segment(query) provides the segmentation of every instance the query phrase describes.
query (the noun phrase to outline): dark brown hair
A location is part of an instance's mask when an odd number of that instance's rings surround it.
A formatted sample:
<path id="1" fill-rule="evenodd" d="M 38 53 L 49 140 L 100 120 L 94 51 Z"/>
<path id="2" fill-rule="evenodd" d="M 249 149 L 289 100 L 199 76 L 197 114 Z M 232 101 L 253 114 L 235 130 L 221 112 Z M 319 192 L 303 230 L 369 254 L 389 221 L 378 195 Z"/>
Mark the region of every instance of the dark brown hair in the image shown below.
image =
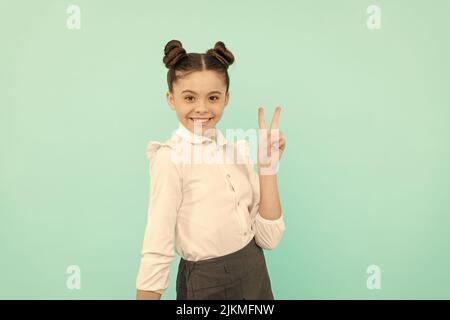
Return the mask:
<path id="1" fill-rule="evenodd" d="M 206 53 L 187 53 L 183 47 L 181 42 L 177 40 L 171 40 L 166 45 L 164 49 L 164 55 L 163 62 L 168 69 L 167 78 L 168 87 L 170 92 L 173 92 L 173 83 L 179 78 L 195 71 L 210 70 L 214 70 L 224 77 L 226 85 L 226 92 L 228 92 L 230 82 L 227 69 L 233 63 L 235 59 L 232 53 L 226 48 L 224 43 L 220 41 L 215 44 L 214 48 L 206 51 Z"/>

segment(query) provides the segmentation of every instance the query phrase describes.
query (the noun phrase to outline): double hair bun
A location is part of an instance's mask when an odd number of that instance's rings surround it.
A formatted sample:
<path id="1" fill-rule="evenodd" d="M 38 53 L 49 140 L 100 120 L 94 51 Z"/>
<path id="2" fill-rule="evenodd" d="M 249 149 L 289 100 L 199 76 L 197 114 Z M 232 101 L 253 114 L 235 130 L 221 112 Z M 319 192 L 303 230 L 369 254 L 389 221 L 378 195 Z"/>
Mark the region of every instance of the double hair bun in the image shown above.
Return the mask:
<path id="1" fill-rule="evenodd" d="M 186 51 L 179 40 L 170 40 L 166 45 L 164 49 L 164 55 L 163 62 L 168 69 L 174 67 L 177 62 L 181 59 L 187 55 Z M 213 49 L 209 49 L 206 54 L 214 57 L 218 60 L 227 68 L 235 61 L 234 57 L 232 53 L 227 49 L 225 45 L 222 41 L 217 41 Z"/>

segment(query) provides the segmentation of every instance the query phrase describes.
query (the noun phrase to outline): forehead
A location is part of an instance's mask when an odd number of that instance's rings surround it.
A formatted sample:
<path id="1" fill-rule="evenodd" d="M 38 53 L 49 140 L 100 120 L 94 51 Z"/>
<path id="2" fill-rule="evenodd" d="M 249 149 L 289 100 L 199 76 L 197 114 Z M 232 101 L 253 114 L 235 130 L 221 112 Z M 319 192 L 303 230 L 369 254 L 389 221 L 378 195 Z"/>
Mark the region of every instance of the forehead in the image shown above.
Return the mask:
<path id="1" fill-rule="evenodd" d="M 190 90 L 195 92 L 199 94 L 206 94 L 212 91 L 221 91 L 225 92 L 226 88 L 225 82 L 222 76 L 218 73 L 214 71 L 208 70 L 204 70 L 202 71 L 196 71 L 189 74 L 178 79 L 174 84 L 174 91 L 179 93 L 185 90 Z"/>

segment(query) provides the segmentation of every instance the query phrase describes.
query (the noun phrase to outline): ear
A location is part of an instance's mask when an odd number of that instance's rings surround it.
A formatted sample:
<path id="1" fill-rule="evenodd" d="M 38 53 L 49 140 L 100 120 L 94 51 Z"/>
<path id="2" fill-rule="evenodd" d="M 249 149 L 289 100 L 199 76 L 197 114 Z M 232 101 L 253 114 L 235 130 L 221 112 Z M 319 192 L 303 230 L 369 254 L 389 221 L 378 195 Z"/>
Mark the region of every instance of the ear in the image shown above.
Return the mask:
<path id="1" fill-rule="evenodd" d="M 175 110 L 175 107 L 173 95 L 170 91 L 167 91 L 166 95 L 167 101 L 167 102 L 169 106 L 172 110 Z"/>
<path id="2" fill-rule="evenodd" d="M 224 108 L 228 105 L 229 99 L 229 91 L 228 91 L 225 97 Z"/>

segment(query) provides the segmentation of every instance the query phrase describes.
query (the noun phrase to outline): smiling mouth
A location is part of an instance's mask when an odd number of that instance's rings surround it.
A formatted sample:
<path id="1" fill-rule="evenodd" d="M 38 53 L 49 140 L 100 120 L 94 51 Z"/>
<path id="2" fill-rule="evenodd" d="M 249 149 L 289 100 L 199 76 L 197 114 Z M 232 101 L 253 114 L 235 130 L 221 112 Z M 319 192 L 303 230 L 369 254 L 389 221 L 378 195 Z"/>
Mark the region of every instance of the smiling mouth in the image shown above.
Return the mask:
<path id="1" fill-rule="evenodd" d="M 213 117 L 209 118 L 189 118 L 189 119 L 193 124 L 198 125 L 204 125 L 210 122 L 211 119 L 213 119 Z"/>

